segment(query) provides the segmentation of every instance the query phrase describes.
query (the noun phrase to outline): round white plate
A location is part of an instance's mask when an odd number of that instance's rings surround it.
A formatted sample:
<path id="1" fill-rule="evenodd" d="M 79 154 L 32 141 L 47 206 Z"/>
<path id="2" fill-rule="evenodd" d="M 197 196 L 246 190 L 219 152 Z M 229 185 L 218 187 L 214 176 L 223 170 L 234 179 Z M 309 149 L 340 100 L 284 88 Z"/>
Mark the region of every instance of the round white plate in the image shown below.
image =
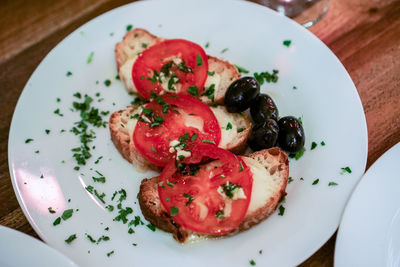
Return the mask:
<path id="1" fill-rule="evenodd" d="M 301 263 L 323 245 L 336 230 L 346 201 L 365 169 L 367 153 L 367 136 L 365 116 L 355 87 L 344 68 L 332 52 L 306 29 L 268 9 L 250 2 L 222 0 L 216 1 L 172 0 L 168 1 L 141 1 L 118 8 L 100 16 L 79 28 L 54 48 L 40 64 L 26 85 L 17 105 L 10 130 L 9 147 L 9 162 L 13 184 L 20 204 L 33 227 L 43 240 L 84 266 L 130 265 L 141 266 L 247 266 L 252 258 L 259 266 L 287 266 Z M 123 159 L 112 144 L 108 128 L 95 129 L 97 138 L 93 142 L 92 157 L 80 171 L 72 170 L 75 165 L 71 149 L 80 145 L 77 137 L 69 131 L 79 119 L 79 114 L 70 110 L 76 92 L 93 96 L 95 107 L 112 112 L 125 108 L 133 99 L 115 77 L 117 73 L 114 55 L 114 46 L 126 34 L 126 26 L 131 25 L 147 29 L 153 34 L 167 38 L 184 38 L 204 45 L 209 42 L 208 54 L 226 59 L 253 72 L 279 70 L 279 82 L 263 84 L 262 90 L 272 96 L 279 108 L 281 116 L 292 115 L 302 118 L 306 134 L 306 153 L 298 160 L 291 160 L 290 175 L 293 181 L 288 185 L 284 216 L 273 214 L 269 219 L 248 231 L 229 238 L 202 242 L 189 245 L 179 245 L 170 235 L 160 231 L 152 232 L 145 225 L 134 227 L 135 234 L 128 234 L 128 225 L 112 220 L 118 215 L 116 207 L 111 213 L 104 206 L 118 204 L 110 199 L 114 192 L 122 188 L 127 191 L 127 200 L 122 204 L 134 209 L 128 220 L 141 215 L 136 199 L 141 179 L 154 176 L 154 172 L 139 172 Z M 54 227 L 53 222 L 65 209 L 78 209 L 71 218 Z M 93 185 L 99 194 L 105 193 L 105 205 L 84 189 L 89 185 Z M 97 245 L 90 242 L 86 234 L 96 238 L 105 235 L 111 238 Z M 106 177 L 106 184 L 97 183 L 92 180 L 96 170 Z M 73 233 L 78 237 L 69 245 L 63 241 Z M 341 174 L 341 168 L 351 167 L 352 173 Z M 319 144 L 314 150 L 310 150 L 312 141 Z M 291 40 L 290 47 L 283 45 L 283 40 Z M 111 80 L 110 86 L 103 85 L 106 78 Z M 50 214 L 47 207 L 52 207 L 57 213 Z M 91 63 L 87 63 L 89 54 L 93 54 Z M 100 156 L 104 156 L 98 164 L 94 163 Z M 62 116 L 52 113 L 58 109 Z M 334 181 L 338 186 L 327 186 Z M 318 178 L 320 183 L 311 185 Z M 52 130 L 48 135 L 44 129 Z M 72 71 L 71 77 L 65 74 Z M 30 137 L 33 141 L 25 143 Z"/>
<path id="2" fill-rule="evenodd" d="M 42 242 L 30 236 L 9 228 L 0 225 L 0 266 L 5 267 L 21 267 L 25 266 L 40 267 L 51 267 L 55 266 L 64 267 L 78 267 L 75 263 L 58 251 L 48 246 Z"/>
<path id="3" fill-rule="evenodd" d="M 400 142 L 384 154 L 370 167 L 357 186 L 346 207 L 339 229 L 336 242 L 335 259 L 335 266 L 384 266 L 391 267 L 400 266 L 400 175 L 398 170 L 398 166 L 400 161 Z"/>

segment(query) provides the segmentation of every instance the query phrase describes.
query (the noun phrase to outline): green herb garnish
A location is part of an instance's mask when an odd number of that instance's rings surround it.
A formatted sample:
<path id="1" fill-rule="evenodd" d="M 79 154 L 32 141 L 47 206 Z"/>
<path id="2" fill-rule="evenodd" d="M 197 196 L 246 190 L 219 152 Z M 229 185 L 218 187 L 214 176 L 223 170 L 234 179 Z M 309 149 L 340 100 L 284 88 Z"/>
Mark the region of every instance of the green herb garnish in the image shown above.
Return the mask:
<path id="1" fill-rule="evenodd" d="M 279 207 L 279 211 L 278 215 L 281 216 L 283 216 L 285 211 L 285 206 L 284 208 L 281 204 Z"/>
<path id="2" fill-rule="evenodd" d="M 130 31 L 133 27 L 134 26 L 130 24 L 126 26 L 126 31 Z"/>
<path id="3" fill-rule="evenodd" d="M 341 168 L 341 173 L 339 174 L 343 174 L 342 175 L 346 173 L 352 173 L 352 169 L 351 171 L 350 167 L 343 167 L 345 168 Z"/>
<path id="4" fill-rule="evenodd" d="M 91 52 L 88 57 L 87 60 L 87 64 L 90 64 L 92 61 L 94 56 L 94 52 Z"/>
<path id="5" fill-rule="evenodd" d="M 226 130 L 228 130 L 232 129 L 232 125 L 229 121 L 226 127 Z"/>
<path id="6" fill-rule="evenodd" d="M 316 142 L 312 142 L 311 146 L 311 150 L 315 149 L 317 147 L 317 143 Z"/>
<path id="7" fill-rule="evenodd" d="M 64 241 L 68 244 L 69 244 L 78 237 L 76 237 L 76 234 L 75 234 L 71 235 Z"/>
<path id="8" fill-rule="evenodd" d="M 319 183 L 319 179 L 317 179 L 313 181 L 312 185 L 315 185 Z"/>
<path id="9" fill-rule="evenodd" d="M 203 141 L 202 139 L 202 143 L 207 143 L 216 145 L 215 144 L 215 142 L 213 141 L 204 139 Z"/>
<path id="10" fill-rule="evenodd" d="M 176 216 L 179 212 L 179 208 L 175 206 L 171 206 L 170 209 L 170 215 L 171 217 Z"/>
<path id="11" fill-rule="evenodd" d="M 336 186 L 339 185 L 335 182 L 330 182 L 329 181 L 328 186 Z"/>
<path id="12" fill-rule="evenodd" d="M 283 45 L 289 47 L 291 44 L 291 40 L 284 40 L 283 43 Z"/>
<path id="13" fill-rule="evenodd" d="M 203 60 L 200 54 L 198 53 L 197 52 L 196 59 L 196 66 L 202 66 L 203 64 Z"/>
<path id="14" fill-rule="evenodd" d="M 196 86 L 190 86 L 187 90 L 187 92 L 194 96 L 199 96 L 199 88 Z"/>
<path id="15" fill-rule="evenodd" d="M 72 218 L 73 213 L 73 209 L 67 209 L 69 210 L 65 210 L 61 216 L 61 217 L 64 221 L 70 218 L 71 216 Z"/>
<path id="16" fill-rule="evenodd" d="M 53 210 L 52 207 L 50 207 L 48 208 L 49 212 L 49 213 L 53 214 L 57 212 Z"/>
<path id="17" fill-rule="evenodd" d="M 185 193 L 182 195 L 186 198 L 188 198 L 188 200 L 185 205 L 185 206 L 189 206 L 192 202 L 194 199 L 195 198 L 191 195 L 187 193 Z"/>
<path id="18" fill-rule="evenodd" d="M 248 70 L 238 65 L 234 64 L 237 69 L 239 72 L 240 73 L 248 74 L 250 72 Z"/>
<path id="19" fill-rule="evenodd" d="M 28 139 L 26 139 L 25 142 L 26 144 L 31 142 L 35 140 L 30 138 Z"/>

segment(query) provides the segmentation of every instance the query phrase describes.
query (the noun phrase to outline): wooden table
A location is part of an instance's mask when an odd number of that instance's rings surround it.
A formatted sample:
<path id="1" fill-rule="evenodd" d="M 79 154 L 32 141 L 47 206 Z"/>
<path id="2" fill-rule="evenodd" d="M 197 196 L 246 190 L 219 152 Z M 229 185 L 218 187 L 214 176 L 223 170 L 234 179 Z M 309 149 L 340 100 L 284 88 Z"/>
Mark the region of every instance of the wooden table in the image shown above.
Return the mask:
<path id="1" fill-rule="evenodd" d="M 331 0 L 331 5 L 327 14 L 311 31 L 323 41 L 338 57 L 344 65 L 355 83 L 362 101 L 367 121 L 369 141 L 369 148 L 367 168 L 381 155 L 400 140 L 400 0 Z M 40 0 L 3 0 L 0 6 L 0 174 L 0 224 L 10 227 L 37 237 L 22 212 L 15 197 L 9 174 L 7 154 L 8 133 L 13 112 L 18 98 L 30 75 L 48 52 L 67 35 L 84 23 L 111 9 L 129 2 L 128 0 Z M 333 266 L 335 234 L 324 246 L 305 262 L 301 266 Z"/>

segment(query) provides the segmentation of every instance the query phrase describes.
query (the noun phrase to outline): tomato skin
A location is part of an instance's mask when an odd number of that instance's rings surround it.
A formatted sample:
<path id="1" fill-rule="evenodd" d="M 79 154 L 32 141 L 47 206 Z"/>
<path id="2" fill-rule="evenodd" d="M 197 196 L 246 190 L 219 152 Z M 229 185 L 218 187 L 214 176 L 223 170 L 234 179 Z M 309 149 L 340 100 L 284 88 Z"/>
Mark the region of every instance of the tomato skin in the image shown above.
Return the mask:
<path id="1" fill-rule="evenodd" d="M 181 94 L 177 95 L 165 94 L 167 95 L 159 96 L 143 107 L 154 112 L 154 117 L 158 116 L 163 117 L 163 123 L 156 127 L 150 127 L 149 123 L 138 121 L 133 134 L 133 139 L 135 147 L 143 156 L 153 164 L 161 167 L 177 157 L 175 151 L 170 151 L 171 147 L 170 144 L 172 140 L 180 140 L 186 133 L 188 138 L 185 142 L 185 146 L 184 150 L 187 151 L 194 145 L 202 142 L 202 140 L 208 140 L 213 142 L 218 145 L 221 139 L 221 130 L 215 116 L 211 110 L 207 105 L 191 96 Z M 193 117 L 201 119 L 203 123 L 202 131 L 190 126 L 186 126 L 185 121 L 184 114 L 189 114 Z M 165 115 L 163 111 L 164 106 L 158 103 L 162 98 L 169 107 Z"/>
<path id="2" fill-rule="evenodd" d="M 158 95 L 166 91 L 173 93 L 179 93 L 188 94 L 187 89 L 191 86 L 196 86 L 200 95 L 202 93 L 207 76 L 208 66 L 208 58 L 203 48 L 195 43 L 181 39 L 169 39 L 154 45 L 143 51 L 139 56 L 135 62 L 132 69 L 132 78 L 135 86 L 139 94 L 149 100 L 152 91 Z M 172 71 L 179 80 L 180 87 L 179 90 L 172 92 L 163 87 L 159 80 L 153 79 L 155 71 L 159 74 L 163 66 L 167 64 L 173 58 L 179 58 L 181 62 L 186 68 L 178 68 L 179 63 L 172 66 Z"/>
<path id="3" fill-rule="evenodd" d="M 184 227 L 197 233 L 204 233 L 216 235 L 223 235 L 228 233 L 240 225 L 246 213 L 250 202 L 253 180 L 252 174 L 249 168 L 241 158 L 237 157 L 232 153 L 228 151 L 209 144 L 201 144 L 193 148 L 193 157 L 186 158 L 183 163 L 188 164 L 183 173 L 178 171 L 176 162 L 172 161 L 165 167 L 160 176 L 158 186 L 158 190 L 162 205 L 169 212 L 177 208 L 179 212 L 171 218 Z M 235 200 L 224 197 L 218 192 L 218 188 L 227 183 L 234 184 L 241 187 L 246 198 L 237 199 Z M 190 169 L 188 166 L 201 162 L 205 158 L 209 158 L 218 160 L 202 166 L 197 173 L 190 173 Z M 216 215 L 223 210 L 227 205 L 231 205 L 231 210 L 230 215 L 222 219 Z"/>

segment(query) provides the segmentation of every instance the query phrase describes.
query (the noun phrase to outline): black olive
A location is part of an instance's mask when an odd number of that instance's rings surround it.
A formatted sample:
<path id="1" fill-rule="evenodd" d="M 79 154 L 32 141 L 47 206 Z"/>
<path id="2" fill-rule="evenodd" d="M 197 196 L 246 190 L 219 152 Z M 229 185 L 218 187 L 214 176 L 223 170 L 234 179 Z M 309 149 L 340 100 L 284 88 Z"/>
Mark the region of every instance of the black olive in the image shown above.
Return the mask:
<path id="1" fill-rule="evenodd" d="M 290 153 L 295 153 L 299 151 L 304 147 L 305 139 L 304 129 L 298 119 L 292 116 L 282 117 L 278 122 L 279 130 L 278 143 L 281 148 L 286 151 Z"/>
<path id="2" fill-rule="evenodd" d="M 250 148 L 256 151 L 273 147 L 276 143 L 278 137 L 279 129 L 277 122 L 274 120 L 270 119 L 262 123 L 256 124 L 252 129 L 248 142 Z"/>
<path id="3" fill-rule="evenodd" d="M 269 119 L 278 120 L 279 112 L 278 114 L 278 109 L 274 102 L 270 96 L 266 94 L 259 94 L 257 98 L 255 99 L 250 108 L 250 112 L 253 120 L 257 123 L 260 123 Z"/>
<path id="4" fill-rule="evenodd" d="M 260 86 L 256 79 L 252 77 L 242 77 L 231 84 L 228 88 L 225 95 L 225 105 L 228 111 L 229 112 L 234 113 L 241 112 L 249 108 L 252 102 L 258 95 L 260 91 Z"/>

